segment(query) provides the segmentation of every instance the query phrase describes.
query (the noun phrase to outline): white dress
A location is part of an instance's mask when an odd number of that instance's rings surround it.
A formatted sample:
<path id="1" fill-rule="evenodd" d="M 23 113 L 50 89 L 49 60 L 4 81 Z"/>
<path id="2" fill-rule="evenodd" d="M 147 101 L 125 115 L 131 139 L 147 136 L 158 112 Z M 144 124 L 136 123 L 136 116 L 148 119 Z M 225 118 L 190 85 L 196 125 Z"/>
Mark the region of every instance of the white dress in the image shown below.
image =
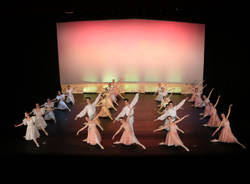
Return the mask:
<path id="1" fill-rule="evenodd" d="M 55 117 L 53 110 L 46 110 L 44 118 L 46 120 L 52 120 L 50 119 L 56 120 Z M 53 102 L 49 103 L 51 104 L 45 103 L 45 107 L 46 109 L 50 109 L 54 107 L 54 103 Z"/>
<path id="2" fill-rule="evenodd" d="M 36 139 L 40 137 L 40 134 L 35 124 L 35 117 L 31 117 L 30 120 L 27 120 L 26 117 L 23 121 L 24 125 L 28 126 L 27 127 L 26 131 L 26 135 L 23 137 L 27 140 L 31 140 Z"/>
<path id="3" fill-rule="evenodd" d="M 75 104 L 75 100 L 73 94 L 73 88 L 69 89 L 66 90 L 66 95 L 67 97 L 66 102 L 68 103 L 72 102 L 72 104 Z"/>
<path id="4" fill-rule="evenodd" d="M 68 109 L 70 111 L 69 107 L 68 107 L 64 101 L 65 99 L 65 95 L 63 94 L 61 95 L 57 95 L 56 99 L 59 101 L 58 104 L 57 109 L 63 110 Z"/>
<path id="5" fill-rule="evenodd" d="M 35 110 L 37 109 L 33 109 L 33 111 L 32 111 L 35 116 L 35 123 L 36 127 L 40 130 L 41 129 L 45 129 L 47 126 L 47 124 L 44 119 L 42 115 L 44 115 L 45 111 L 44 108 L 40 108 L 40 111 Z"/>

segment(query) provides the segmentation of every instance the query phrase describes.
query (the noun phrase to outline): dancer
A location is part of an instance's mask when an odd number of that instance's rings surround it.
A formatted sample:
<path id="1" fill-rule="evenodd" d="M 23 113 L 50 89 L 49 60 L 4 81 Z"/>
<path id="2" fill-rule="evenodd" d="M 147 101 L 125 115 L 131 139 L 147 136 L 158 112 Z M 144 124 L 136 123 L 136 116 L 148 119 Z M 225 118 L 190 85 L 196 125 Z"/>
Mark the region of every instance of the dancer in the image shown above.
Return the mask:
<path id="1" fill-rule="evenodd" d="M 199 87 L 205 80 L 202 81 L 201 79 L 198 84 L 193 87 L 191 87 L 192 92 L 192 96 L 191 97 L 188 101 L 189 102 L 194 102 L 196 93 L 196 90 L 197 92 Z"/>
<path id="2" fill-rule="evenodd" d="M 103 132 L 103 129 L 101 125 L 97 122 L 96 121 L 98 118 L 98 114 L 97 116 L 92 119 L 92 121 L 89 117 L 85 117 L 85 120 L 88 122 L 83 124 L 86 125 L 77 131 L 77 135 L 82 131 L 88 127 L 88 134 L 86 139 L 85 139 L 81 141 L 86 142 L 91 145 L 95 145 L 97 144 L 101 149 L 105 149 L 104 148 L 101 144 L 101 140 L 102 140 L 101 136 L 96 126 L 97 125 Z"/>
<path id="3" fill-rule="evenodd" d="M 197 87 L 195 90 L 194 105 L 192 105 L 196 108 L 202 108 L 204 103 L 203 102 L 202 98 L 201 97 L 202 91 L 207 85 L 208 84 L 205 85 L 199 89 Z"/>
<path id="4" fill-rule="evenodd" d="M 56 109 L 64 110 L 67 109 L 69 111 L 71 111 L 67 105 L 66 105 L 64 101 L 65 99 L 65 95 L 63 94 L 59 91 L 58 90 L 58 94 L 56 98 L 58 102 L 58 105 Z"/>
<path id="5" fill-rule="evenodd" d="M 32 111 L 31 113 L 35 115 L 35 124 L 38 129 L 38 130 L 42 130 L 45 134 L 46 135 L 48 136 L 48 132 L 44 129 L 47 127 L 47 124 L 44 119 L 42 115 L 46 114 L 45 113 L 45 112 L 44 108 L 40 108 L 39 104 L 37 102 L 35 106 L 35 107 Z"/>
<path id="6" fill-rule="evenodd" d="M 124 129 L 123 133 L 119 141 L 114 142 L 113 144 L 120 144 L 129 145 L 136 144 L 140 146 L 144 149 L 146 149 L 146 147 L 139 142 L 134 133 L 129 122 L 129 118 L 131 114 L 132 110 L 134 110 L 134 106 L 133 108 L 131 108 L 128 115 L 126 119 L 124 117 L 120 117 L 120 121 L 122 124 L 115 134 L 113 135 L 112 140 L 113 140 L 118 133 L 123 129 Z"/>
<path id="7" fill-rule="evenodd" d="M 173 94 L 172 92 L 168 97 L 166 96 L 164 96 L 162 101 L 160 105 L 158 105 L 159 108 L 157 112 L 160 113 L 161 110 L 167 106 L 165 105 L 169 105 L 168 104 L 171 100 L 171 98 Z"/>
<path id="8" fill-rule="evenodd" d="M 156 96 L 155 101 L 162 102 L 164 96 L 167 96 L 169 91 L 170 91 L 175 88 L 171 88 L 167 90 L 165 89 L 167 88 L 161 87 L 161 89 L 158 93 L 157 98 Z"/>
<path id="9" fill-rule="evenodd" d="M 161 120 L 161 121 L 165 120 L 164 126 L 165 125 L 169 124 L 169 121 L 167 117 L 170 116 L 173 122 L 174 121 L 178 118 L 179 119 L 180 119 L 177 115 L 177 110 L 181 108 L 184 104 L 186 100 L 187 102 L 188 97 L 187 97 L 180 102 L 180 103 L 175 106 L 173 106 L 173 102 L 170 102 L 167 109 L 164 114 L 163 114 L 153 121 L 156 121 Z M 168 130 L 169 130 L 169 128 L 165 128 Z"/>
<path id="10" fill-rule="evenodd" d="M 39 132 L 35 124 L 35 117 L 30 117 L 29 113 L 26 112 L 24 113 L 25 117 L 26 118 L 24 118 L 22 123 L 14 125 L 14 127 L 18 127 L 24 125 L 26 125 L 27 126 L 26 133 L 24 137 L 27 140 L 33 140 L 37 147 L 40 147 L 39 143 L 37 142 L 37 138 L 41 137 L 40 136 Z"/>
<path id="11" fill-rule="evenodd" d="M 123 99 L 124 99 L 126 98 L 122 96 L 120 92 L 119 85 L 120 81 L 116 82 L 115 83 L 115 79 L 112 79 L 112 84 L 114 92 L 115 97 L 117 98 L 119 96 Z"/>
<path id="12" fill-rule="evenodd" d="M 213 127 L 217 127 L 219 126 L 221 121 L 220 120 L 217 113 L 216 107 L 219 101 L 220 97 L 219 95 L 217 99 L 217 100 L 215 105 L 213 105 L 210 101 L 209 106 L 210 104 L 210 109 L 211 113 L 210 114 L 210 118 L 208 122 L 208 123 L 202 125 L 204 126 Z M 201 119 L 203 119 L 202 117 Z"/>
<path id="13" fill-rule="evenodd" d="M 45 109 L 45 113 L 44 118 L 46 120 L 51 120 L 51 118 L 54 122 L 55 124 L 56 122 L 56 120 L 55 115 L 53 111 L 55 110 L 54 106 L 54 102 L 53 102 L 48 98 L 46 103 L 44 105 Z"/>
<path id="14" fill-rule="evenodd" d="M 97 108 L 97 106 L 101 106 L 101 109 L 99 113 L 98 112 L 100 118 L 101 117 L 109 117 L 112 121 L 113 119 L 110 112 L 108 107 L 110 107 L 110 104 L 107 104 L 111 102 L 112 105 L 115 110 L 117 111 L 117 109 L 113 106 L 112 101 L 108 102 L 110 99 L 107 99 L 107 96 L 105 99 L 102 95 L 101 99 L 102 98 L 100 101 L 96 106 Z"/>
<path id="15" fill-rule="evenodd" d="M 117 99 L 115 95 L 114 88 L 111 83 L 108 83 L 107 92 L 109 93 L 105 94 L 110 97 L 113 103 L 115 103 L 118 107 Z"/>
<path id="16" fill-rule="evenodd" d="M 183 147 L 186 151 L 190 151 L 189 150 L 183 143 L 179 137 L 178 134 L 177 130 L 178 130 L 184 134 L 184 131 L 178 128 L 178 126 L 176 124 L 180 122 L 184 119 L 190 115 L 186 115 L 184 116 L 178 120 L 174 122 L 173 121 L 171 117 L 172 116 L 168 116 L 167 118 L 169 122 L 169 124 L 165 125 L 164 126 L 157 129 L 152 132 L 156 132 L 165 129 L 169 128 L 169 131 L 166 136 L 165 141 L 166 142 L 162 142 L 158 144 L 160 145 L 175 146 L 179 146 Z"/>
<path id="17" fill-rule="evenodd" d="M 208 97 L 205 95 L 202 96 L 204 105 L 205 105 L 204 113 L 200 113 L 200 115 L 204 116 L 202 117 L 203 119 L 208 116 L 210 115 L 210 106 L 209 105 L 210 101 L 210 97 L 214 89 L 213 87 L 208 96 Z"/>
<path id="18" fill-rule="evenodd" d="M 126 115 L 128 116 L 129 114 L 128 120 L 132 129 L 133 134 L 134 134 L 134 130 L 133 126 L 134 120 L 134 110 L 132 108 L 135 106 L 139 99 L 139 93 L 136 93 L 136 94 L 130 104 L 128 99 L 124 99 L 125 106 L 124 106 L 122 110 L 119 114 L 115 119 L 113 122 L 114 124 L 114 122 L 119 120 L 120 118 L 125 116 Z M 132 109 L 130 114 L 129 116 L 130 109 Z"/>
<path id="19" fill-rule="evenodd" d="M 73 90 L 76 88 L 71 88 L 70 85 L 67 85 L 66 91 L 66 95 L 67 99 L 66 98 L 66 103 L 72 103 L 74 105 L 75 104 L 75 100 L 73 94 Z"/>
<path id="20" fill-rule="evenodd" d="M 76 114 L 75 120 L 79 119 L 77 118 L 82 118 L 87 113 L 89 118 L 91 119 L 89 120 L 93 120 L 95 116 L 96 110 L 96 106 L 99 101 L 101 97 L 102 93 L 100 93 L 97 97 L 93 103 L 91 103 L 91 99 L 90 97 L 86 97 L 86 102 L 87 104 L 81 112 L 77 115 Z"/>
<path id="21" fill-rule="evenodd" d="M 246 149 L 246 147 L 238 141 L 236 137 L 233 134 L 231 130 L 230 125 L 229 119 L 228 119 L 231 112 L 231 110 L 232 104 L 230 104 L 227 115 L 226 117 L 224 113 L 221 114 L 222 120 L 219 126 L 214 132 L 212 135 L 213 136 L 219 131 L 222 126 L 222 130 L 221 131 L 218 139 L 214 139 L 210 141 L 212 142 L 218 142 L 231 143 L 235 143 L 239 144 L 242 148 Z"/>

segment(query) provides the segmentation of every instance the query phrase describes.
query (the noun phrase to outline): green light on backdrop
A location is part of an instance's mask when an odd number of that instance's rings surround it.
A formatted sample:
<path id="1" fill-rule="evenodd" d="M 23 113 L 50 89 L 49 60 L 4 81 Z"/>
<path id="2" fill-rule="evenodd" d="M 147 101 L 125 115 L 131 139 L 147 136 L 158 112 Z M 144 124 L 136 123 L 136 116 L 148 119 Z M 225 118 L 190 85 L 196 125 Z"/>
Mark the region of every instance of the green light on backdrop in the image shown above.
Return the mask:
<path id="1" fill-rule="evenodd" d="M 83 90 L 84 93 L 95 92 L 97 91 L 97 86 L 95 85 L 90 85 L 92 86 L 84 87 Z"/>
<path id="2" fill-rule="evenodd" d="M 134 71 L 133 72 L 133 68 L 132 70 L 125 73 L 124 76 L 124 81 L 127 82 L 138 82 L 139 81 L 139 77 L 138 73 L 140 72 Z"/>
<path id="3" fill-rule="evenodd" d="M 166 80 L 171 83 L 177 83 L 182 82 L 182 77 L 180 73 L 176 72 L 177 73 L 170 73 L 166 76 Z"/>
<path id="4" fill-rule="evenodd" d="M 105 72 L 102 76 L 102 82 L 112 82 L 112 79 L 115 79 L 115 81 L 118 81 L 118 77 L 117 73 L 111 70 L 107 70 L 109 71 L 105 71 Z"/>
<path id="5" fill-rule="evenodd" d="M 147 72 L 144 78 L 145 78 L 145 81 L 152 82 L 156 82 L 160 81 L 160 77 L 159 74 L 158 74 L 155 72 L 149 72 L 148 74 Z"/>
<path id="6" fill-rule="evenodd" d="M 98 78 L 97 75 L 89 72 L 84 71 L 83 78 L 82 76 L 82 81 L 87 82 L 98 82 Z"/>

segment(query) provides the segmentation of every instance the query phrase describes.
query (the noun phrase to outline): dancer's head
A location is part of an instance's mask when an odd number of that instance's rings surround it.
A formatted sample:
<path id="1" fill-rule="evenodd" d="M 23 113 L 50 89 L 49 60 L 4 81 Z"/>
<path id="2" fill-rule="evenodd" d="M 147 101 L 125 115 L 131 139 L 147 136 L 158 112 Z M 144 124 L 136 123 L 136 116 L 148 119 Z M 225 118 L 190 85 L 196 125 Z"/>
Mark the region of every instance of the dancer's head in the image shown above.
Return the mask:
<path id="1" fill-rule="evenodd" d="M 225 115 L 226 114 L 222 113 L 221 114 L 222 119 L 225 119 Z"/>
<path id="2" fill-rule="evenodd" d="M 86 97 L 86 101 L 88 105 L 89 104 L 91 103 L 91 98 L 90 97 Z"/>
<path id="3" fill-rule="evenodd" d="M 171 116 L 167 116 L 168 121 L 171 122 L 172 122 L 172 117 Z"/>
<path id="4" fill-rule="evenodd" d="M 47 103 L 51 103 L 51 101 L 49 97 L 47 100 Z"/>
<path id="5" fill-rule="evenodd" d="M 70 89 L 70 85 L 67 85 L 67 89 Z"/>
<path id="6" fill-rule="evenodd" d="M 26 112 L 24 113 L 25 117 L 25 118 L 29 118 L 30 117 L 28 112 Z"/>
<path id="7" fill-rule="evenodd" d="M 61 91 L 59 89 L 58 94 L 59 95 L 61 95 Z"/>
<path id="8" fill-rule="evenodd" d="M 124 100 L 125 105 L 129 105 L 129 101 L 126 97 Z"/>
<path id="9" fill-rule="evenodd" d="M 203 100 L 206 100 L 207 98 L 207 96 L 206 95 L 202 95 Z"/>
<path id="10" fill-rule="evenodd" d="M 125 122 L 125 117 L 120 117 L 119 120 L 122 124 L 123 123 Z"/>
<path id="11" fill-rule="evenodd" d="M 167 96 L 163 96 L 163 100 L 166 101 L 167 100 Z"/>
<path id="12" fill-rule="evenodd" d="M 171 100 L 169 103 L 169 107 L 172 108 L 173 108 L 173 102 Z"/>
<path id="13" fill-rule="evenodd" d="M 40 108 L 40 107 L 39 103 L 36 103 L 35 106 L 36 108 Z"/>
<path id="14" fill-rule="evenodd" d="M 115 79 L 112 79 L 112 83 L 115 83 Z"/>
<path id="15" fill-rule="evenodd" d="M 165 110 L 168 110 L 169 106 L 169 105 L 168 103 L 165 107 Z"/>
<path id="16" fill-rule="evenodd" d="M 165 88 L 163 87 L 161 87 L 161 91 L 163 92 Z"/>

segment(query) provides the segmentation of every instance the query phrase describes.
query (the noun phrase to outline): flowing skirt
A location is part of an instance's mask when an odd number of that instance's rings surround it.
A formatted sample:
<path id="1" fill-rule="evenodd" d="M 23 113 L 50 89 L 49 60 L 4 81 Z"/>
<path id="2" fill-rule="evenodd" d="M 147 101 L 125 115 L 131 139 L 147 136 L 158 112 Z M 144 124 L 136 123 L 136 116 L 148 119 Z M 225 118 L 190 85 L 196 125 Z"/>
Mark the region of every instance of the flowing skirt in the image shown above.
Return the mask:
<path id="1" fill-rule="evenodd" d="M 23 137 L 27 140 L 31 140 L 36 139 L 40 137 L 40 134 L 36 126 L 34 125 L 28 125 L 26 131 L 26 135 Z"/>
<path id="2" fill-rule="evenodd" d="M 55 116 L 53 111 L 50 111 L 46 113 L 44 117 L 45 120 L 51 120 L 51 119 L 55 120 Z"/>
<path id="3" fill-rule="evenodd" d="M 108 108 L 103 106 L 100 111 L 99 114 L 100 117 L 112 117 L 110 112 Z"/>
<path id="4" fill-rule="evenodd" d="M 238 141 L 237 140 L 235 136 L 233 134 L 230 127 L 226 126 L 228 127 L 223 127 L 223 128 L 220 133 L 219 138 L 218 140 L 222 142 L 230 143 L 234 143 Z"/>
<path id="5" fill-rule="evenodd" d="M 37 117 L 35 121 L 35 123 L 36 127 L 40 130 L 41 129 L 45 129 L 47 127 L 47 123 L 45 121 L 43 117 Z"/>
<path id="6" fill-rule="evenodd" d="M 206 105 L 204 111 L 204 116 L 206 116 L 210 115 L 211 111 L 210 110 L 210 106 L 208 105 Z"/>
<path id="7" fill-rule="evenodd" d="M 68 95 L 70 96 L 67 96 L 66 102 L 68 103 L 72 102 L 72 104 L 75 104 L 75 100 L 73 95 Z"/>
<path id="8" fill-rule="evenodd" d="M 218 127 L 219 126 L 221 121 L 220 120 L 217 114 L 216 112 L 216 114 L 212 114 L 210 117 L 209 122 L 208 120 L 207 126 L 212 127 Z"/>
<path id="9" fill-rule="evenodd" d="M 101 136 L 98 130 L 97 129 L 97 128 L 92 127 L 88 129 L 87 143 L 92 145 L 96 145 L 98 142 L 98 145 L 101 141 Z"/>
<path id="10" fill-rule="evenodd" d="M 203 102 L 201 98 L 197 96 L 194 98 L 194 106 L 200 108 L 204 107 L 203 106 Z"/>
<path id="11" fill-rule="evenodd" d="M 66 105 L 64 101 L 59 101 L 57 108 L 58 109 L 62 110 L 69 109 L 67 105 Z"/>
<path id="12" fill-rule="evenodd" d="M 174 146 L 172 145 L 176 146 L 183 145 L 183 144 L 180 138 L 179 137 L 177 132 L 175 131 L 172 131 L 168 132 L 166 137 L 165 142 L 168 146 Z"/>

